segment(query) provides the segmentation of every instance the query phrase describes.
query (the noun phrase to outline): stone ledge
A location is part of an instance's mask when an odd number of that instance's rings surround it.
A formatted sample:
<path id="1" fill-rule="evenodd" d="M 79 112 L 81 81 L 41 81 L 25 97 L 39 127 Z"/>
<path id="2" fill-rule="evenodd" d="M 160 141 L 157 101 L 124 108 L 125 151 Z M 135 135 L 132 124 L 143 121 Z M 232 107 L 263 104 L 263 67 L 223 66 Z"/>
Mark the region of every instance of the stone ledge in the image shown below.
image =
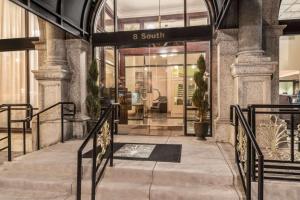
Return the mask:
<path id="1" fill-rule="evenodd" d="M 55 70 L 51 69 L 41 69 L 39 70 L 33 70 L 34 75 L 37 80 L 69 80 L 71 78 L 71 74 L 70 72 L 66 70 L 62 70 L 56 69 Z"/>
<path id="2" fill-rule="evenodd" d="M 250 62 L 246 63 L 235 63 L 231 65 L 231 73 L 233 77 L 246 76 L 270 76 L 274 73 L 275 69 L 275 65 L 277 65 L 277 62 Z"/>

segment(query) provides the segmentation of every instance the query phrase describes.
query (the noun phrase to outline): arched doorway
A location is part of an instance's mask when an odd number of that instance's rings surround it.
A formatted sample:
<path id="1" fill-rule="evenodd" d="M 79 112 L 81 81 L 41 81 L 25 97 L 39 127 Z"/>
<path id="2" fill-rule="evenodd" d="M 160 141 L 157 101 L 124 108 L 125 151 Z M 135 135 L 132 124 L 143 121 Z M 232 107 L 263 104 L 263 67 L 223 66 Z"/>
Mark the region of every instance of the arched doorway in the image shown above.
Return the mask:
<path id="1" fill-rule="evenodd" d="M 100 73 L 99 83 L 102 88 L 103 103 L 113 100 L 121 103 L 121 133 L 147 134 L 152 135 L 158 134 L 193 135 L 194 131 L 193 124 L 196 119 L 197 108 L 193 105 L 192 98 L 195 88 L 193 76 L 197 69 L 197 62 L 201 54 L 205 57 L 207 67 L 206 74 L 208 82 L 210 83 L 211 46 L 210 42 L 212 35 L 211 16 L 204 0 L 180 0 L 172 1 L 162 0 L 141 2 L 136 0 L 127 1 L 123 0 L 108 0 L 100 6 L 96 19 L 93 36 L 94 56 L 98 61 Z M 207 95 L 211 103 L 211 89 L 210 84 Z M 208 135 L 212 135 L 211 130 Z"/>

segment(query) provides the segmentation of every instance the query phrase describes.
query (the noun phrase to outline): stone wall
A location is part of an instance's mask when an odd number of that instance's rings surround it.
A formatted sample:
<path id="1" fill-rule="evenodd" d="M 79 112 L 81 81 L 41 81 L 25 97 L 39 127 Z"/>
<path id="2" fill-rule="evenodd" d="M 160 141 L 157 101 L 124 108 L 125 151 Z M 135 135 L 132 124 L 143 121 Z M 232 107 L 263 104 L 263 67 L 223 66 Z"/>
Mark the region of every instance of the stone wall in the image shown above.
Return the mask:
<path id="1" fill-rule="evenodd" d="M 86 91 L 86 70 L 89 62 L 90 47 L 89 43 L 79 39 L 66 39 L 66 33 L 62 30 L 49 23 L 40 20 L 39 24 L 41 31 L 40 41 L 36 43 L 36 49 L 38 50 L 39 60 L 39 65 L 38 70 L 33 71 L 35 78 L 38 82 L 38 106 L 40 111 L 59 102 L 64 102 L 71 101 L 76 104 L 77 114 L 75 118 L 71 123 L 65 122 L 65 138 L 67 139 L 73 137 L 82 137 L 86 132 L 86 121 L 88 118 L 86 115 L 85 103 Z M 41 136 L 40 139 L 41 147 L 45 147 L 60 142 L 61 136 L 60 108 L 59 106 L 41 115 L 40 119 L 41 123 L 40 132 Z M 36 132 L 37 126 L 36 121 L 33 121 L 33 148 L 37 148 L 37 139 Z"/>
<path id="2" fill-rule="evenodd" d="M 229 106 L 232 104 L 238 104 L 244 107 L 250 104 L 263 104 L 278 103 L 279 69 L 279 38 L 282 34 L 284 27 L 278 24 L 279 0 L 255 0 L 251 1 L 240 1 L 239 6 L 239 27 L 236 31 L 236 35 L 233 37 L 233 30 L 218 30 L 216 40 L 218 47 L 218 51 L 217 55 L 218 65 L 217 80 L 218 84 L 217 95 L 217 117 L 214 121 L 214 136 L 217 141 L 233 143 L 234 139 L 233 130 L 230 129 L 229 120 Z"/>

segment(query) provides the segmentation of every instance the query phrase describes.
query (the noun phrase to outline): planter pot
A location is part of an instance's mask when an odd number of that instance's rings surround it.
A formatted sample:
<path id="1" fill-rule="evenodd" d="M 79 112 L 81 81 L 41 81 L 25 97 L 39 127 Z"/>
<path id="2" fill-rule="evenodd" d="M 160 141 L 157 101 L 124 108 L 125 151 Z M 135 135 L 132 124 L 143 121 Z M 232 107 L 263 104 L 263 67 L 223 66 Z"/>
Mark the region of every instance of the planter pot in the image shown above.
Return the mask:
<path id="1" fill-rule="evenodd" d="M 208 134 L 209 124 L 208 122 L 194 122 L 194 127 L 195 133 L 199 140 L 206 140 L 205 136 Z"/>

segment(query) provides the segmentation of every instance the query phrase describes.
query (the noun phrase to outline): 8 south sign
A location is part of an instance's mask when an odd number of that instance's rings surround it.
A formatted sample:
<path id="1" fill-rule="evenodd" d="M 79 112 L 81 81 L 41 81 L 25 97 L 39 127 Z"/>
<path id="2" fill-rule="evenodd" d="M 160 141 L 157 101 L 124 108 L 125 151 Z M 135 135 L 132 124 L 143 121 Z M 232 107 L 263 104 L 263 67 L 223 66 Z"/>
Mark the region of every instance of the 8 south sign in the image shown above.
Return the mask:
<path id="1" fill-rule="evenodd" d="M 156 40 L 156 39 L 158 40 L 165 39 L 165 33 L 161 32 L 156 32 L 158 33 L 137 33 L 132 35 L 132 39 L 135 40 Z"/>

